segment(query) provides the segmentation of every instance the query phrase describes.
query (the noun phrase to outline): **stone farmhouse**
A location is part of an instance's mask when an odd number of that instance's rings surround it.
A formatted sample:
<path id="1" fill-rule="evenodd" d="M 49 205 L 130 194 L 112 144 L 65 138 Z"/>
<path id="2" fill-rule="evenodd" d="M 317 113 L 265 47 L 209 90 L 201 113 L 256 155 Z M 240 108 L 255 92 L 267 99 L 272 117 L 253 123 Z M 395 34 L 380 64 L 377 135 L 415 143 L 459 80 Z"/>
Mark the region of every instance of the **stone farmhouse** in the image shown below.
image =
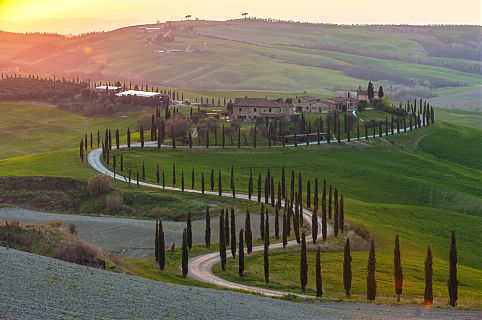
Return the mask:
<path id="1" fill-rule="evenodd" d="M 368 95 L 368 91 L 366 90 L 362 90 L 360 86 L 356 92 L 357 94 L 357 99 L 360 101 L 369 101 Z M 375 90 L 374 93 L 374 99 L 378 99 L 378 91 Z"/>
<path id="2" fill-rule="evenodd" d="M 293 114 L 293 109 L 292 105 L 286 103 L 282 100 L 272 100 L 264 98 L 250 98 L 247 97 L 243 98 L 236 98 L 233 105 L 232 114 L 232 119 L 235 119 L 243 121 L 253 121 L 260 117 L 269 119 L 280 118 L 286 118 Z"/>
<path id="3" fill-rule="evenodd" d="M 335 97 L 324 99 L 319 99 L 315 97 L 309 96 L 303 96 L 299 97 L 295 97 L 292 102 L 295 112 L 302 112 L 325 113 L 336 110 L 353 110 L 357 107 L 358 100 L 350 97 Z"/>

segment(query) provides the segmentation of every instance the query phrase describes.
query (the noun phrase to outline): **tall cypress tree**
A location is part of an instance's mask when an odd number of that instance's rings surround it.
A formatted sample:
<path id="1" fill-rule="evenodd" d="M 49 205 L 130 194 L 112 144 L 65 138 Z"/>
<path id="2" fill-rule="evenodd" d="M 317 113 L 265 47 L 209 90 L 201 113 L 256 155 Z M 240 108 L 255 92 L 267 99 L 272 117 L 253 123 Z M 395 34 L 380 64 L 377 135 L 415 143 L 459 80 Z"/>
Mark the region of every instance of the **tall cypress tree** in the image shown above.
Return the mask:
<path id="1" fill-rule="evenodd" d="M 322 278 L 321 261 L 321 257 L 320 248 L 318 245 L 316 255 L 316 267 L 315 265 L 316 271 L 315 279 L 316 285 L 316 297 L 322 297 L 323 293 L 322 282 Z"/>
<path id="2" fill-rule="evenodd" d="M 301 247 L 300 268 L 300 279 L 301 289 L 304 294 L 306 287 L 308 280 L 308 268 L 306 246 L 305 232 L 302 232 L 301 241 Z"/>
<path id="3" fill-rule="evenodd" d="M 142 165 L 142 180 L 145 181 L 145 165 L 143 160 Z"/>
<path id="4" fill-rule="evenodd" d="M 231 237 L 230 241 L 231 245 L 231 249 L 232 257 L 234 258 L 236 255 L 236 228 L 235 223 L 236 223 L 235 219 L 235 215 L 234 208 L 231 208 Z"/>
<path id="5" fill-rule="evenodd" d="M 375 247 L 374 240 L 372 239 L 370 248 L 369 253 L 368 265 L 367 284 L 367 300 L 375 300 L 376 294 L 376 277 L 375 279 L 376 264 Z"/>
<path id="6" fill-rule="evenodd" d="M 274 223 L 275 223 L 274 227 L 275 231 L 275 238 L 278 239 L 279 239 L 279 209 L 280 211 L 279 206 L 275 206 L 275 219 Z"/>
<path id="7" fill-rule="evenodd" d="M 191 173 L 191 189 L 194 190 L 195 186 L 195 171 L 193 166 Z"/>
<path id="8" fill-rule="evenodd" d="M 160 183 L 160 175 L 159 164 L 156 164 L 156 184 L 159 185 Z"/>
<path id="9" fill-rule="evenodd" d="M 424 305 L 427 306 L 431 306 L 433 303 L 433 297 L 432 278 L 433 274 L 432 265 L 432 252 L 429 245 L 427 250 L 427 254 L 425 260 L 425 270 L 424 277 L 425 281 L 424 300 Z"/>
<path id="10" fill-rule="evenodd" d="M 265 233 L 265 237 L 269 238 L 268 239 L 269 244 L 270 242 L 270 233 L 269 216 L 268 211 L 266 208 L 265 223 L 265 228 L 266 232 Z"/>
<path id="11" fill-rule="evenodd" d="M 258 198 L 258 203 L 261 202 L 261 193 L 262 195 L 261 187 L 262 189 L 261 182 L 261 175 L 259 172 L 258 177 L 258 181 L 257 186 L 258 196 L 257 194 Z"/>
<path id="12" fill-rule="evenodd" d="M 158 248 L 159 252 L 158 255 L 158 263 L 160 270 L 164 270 L 165 266 L 165 241 L 163 227 L 162 220 L 160 220 L 158 230 L 159 230 L 158 241 Z"/>
<path id="13" fill-rule="evenodd" d="M 209 248 L 211 243 L 211 220 L 209 207 L 206 206 L 205 221 L 205 244 L 207 248 Z"/>
<path id="14" fill-rule="evenodd" d="M 235 184 L 234 179 L 234 168 L 232 165 L 231 170 L 231 187 L 230 185 L 231 189 L 233 198 L 236 198 Z"/>
<path id="15" fill-rule="evenodd" d="M 343 193 L 340 198 L 339 211 L 339 222 L 338 224 L 340 231 L 341 229 L 341 233 L 344 233 L 344 202 Z"/>
<path id="16" fill-rule="evenodd" d="M 395 291 L 397 298 L 397 302 L 400 302 L 400 297 L 402 293 L 403 283 L 403 274 L 402 269 L 400 252 L 399 235 L 397 234 L 395 239 L 394 254 L 394 273 L 395 287 Z"/>
<path id="17" fill-rule="evenodd" d="M 250 219 L 250 214 L 249 209 L 246 210 L 245 225 L 245 238 L 247 250 L 247 252 L 249 255 L 252 251 L 252 233 Z"/>
<path id="18" fill-rule="evenodd" d="M 265 220 L 264 209 L 264 205 L 262 202 L 261 206 L 260 217 L 260 230 L 261 240 L 264 240 L 265 228 Z"/>
<path id="19" fill-rule="evenodd" d="M 287 220 L 286 213 L 284 210 L 283 214 L 282 225 L 282 238 L 283 248 L 286 248 L 287 244 L 288 235 L 287 226 Z"/>
<path id="20" fill-rule="evenodd" d="M 351 255 L 349 238 L 347 238 L 346 241 L 344 248 L 343 272 L 343 280 L 345 292 L 346 297 L 349 298 L 350 297 L 350 293 L 352 282 L 352 270 L 351 265 L 352 259 Z"/>
<path id="21" fill-rule="evenodd" d="M 452 231 L 451 236 L 451 242 L 449 254 L 449 278 L 448 282 L 449 300 L 449 305 L 453 307 L 457 306 L 458 292 L 457 267 L 457 255 L 456 240 L 455 233 L 456 232 Z"/>
<path id="22" fill-rule="evenodd" d="M 142 125 L 141 124 L 140 131 L 140 139 L 141 147 L 144 148 L 144 130 Z"/>
<path id="23" fill-rule="evenodd" d="M 205 181 L 204 174 L 202 171 L 201 178 L 201 191 L 203 195 L 205 192 Z"/>
<path id="24" fill-rule="evenodd" d="M 222 270 L 225 271 L 226 269 L 226 252 L 225 231 L 224 213 L 224 209 L 223 208 L 219 217 L 219 248 L 221 263 Z"/>
<path id="25" fill-rule="evenodd" d="M 192 247 L 192 219 L 190 211 L 188 214 L 187 223 L 187 244 L 189 249 L 193 248 Z"/>
<path id="26" fill-rule="evenodd" d="M 184 174 L 182 170 L 181 173 L 181 191 L 184 192 L 185 187 L 184 178 Z"/>
<path id="27" fill-rule="evenodd" d="M 187 231 L 185 228 L 183 232 L 182 243 L 182 274 L 184 278 L 186 278 L 188 273 L 188 248 Z"/>
<path id="28" fill-rule="evenodd" d="M 214 173 L 213 169 L 211 169 L 210 180 L 210 190 L 213 191 L 214 191 L 215 184 L 214 183 Z"/>
<path id="29" fill-rule="evenodd" d="M 250 173 L 248 183 L 248 198 L 250 201 L 252 196 L 253 190 L 253 181 L 252 170 L 250 167 Z"/>
<path id="30" fill-rule="evenodd" d="M 226 209 L 225 214 L 225 225 L 224 229 L 225 231 L 225 242 L 227 246 L 230 242 L 230 228 L 229 213 L 228 209 Z"/>
<path id="31" fill-rule="evenodd" d="M 175 163 L 173 163 L 172 174 L 172 178 L 173 186 L 176 186 L 176 168 Z"/>
<path id="32" fill-rule="evenodd" d="M 318 183 L 318 179 L 319 178 L 315 177 L 314 192 L 314 199 L 313 204 L 316 209 L 319 207 L 319 196 Z"/>
<path id="33" fill-rule="evenodd" d="M 312 217 L 312 228 L 311 226 L 312 232 L 312 239 L 313 243 L 316 243 L 318 234 L 318 210 L 316 206 L 313 210 Z"/>
<path id="34" fill-rule="evenodd" d="M 326 195 L 326 179 L 324 179 L 323 182 L 322 202 L 322 240 L 325 241 L 327 237 L 327 214 Z"/>
<path id="35" fill-rule="evenodd" d="M 286 182 L 285 169 L 283 164 L 281 172 L 281 188 L 282 198 L 285 199 L 286 199 Z"/>
<path id="36" fill-rule="evenodd" d="M 308 208 L 312 207 L 311 206 L 311 186 L 310 179 L 308 179 L 306 189 L 307 189 L 306 202 Z"/>
<path id="37" fill-rule="evenodd" d="M 269 283 L 269 240 L 267 234 L 263 235 L 264 241 L 264 252 L 263 256 L 264 260 L 264 274 L 265 282 L 268 283 Z M 263 231 L 266 232 L 266 231 L 267 230 Z"/>
<path id="38" fill-rule="evenodd" d="M 116 148 L 119 149 L 120 147 L 120 142 L 119 131 L 117 128 L 115 134 L 115 138 Z"/>
<path id="39" fill-rule="evenodd" d="M 243 277 L 244 273 L 244 232 L 242 228 L 239 233 L 239 246 L 238 269 L 238 273 L 240 277 Z"/>

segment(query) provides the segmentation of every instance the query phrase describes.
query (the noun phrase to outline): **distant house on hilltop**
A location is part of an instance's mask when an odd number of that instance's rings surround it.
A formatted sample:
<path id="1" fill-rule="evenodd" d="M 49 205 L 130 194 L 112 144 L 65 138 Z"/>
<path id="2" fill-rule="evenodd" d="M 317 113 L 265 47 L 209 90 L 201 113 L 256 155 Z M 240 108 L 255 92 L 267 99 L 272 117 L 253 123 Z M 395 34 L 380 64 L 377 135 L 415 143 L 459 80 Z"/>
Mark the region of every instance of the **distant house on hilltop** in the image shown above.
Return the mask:
<path id="1" fill-rule="evenodd" d="M 260 117 L 263 118 L 285 118 L 290 116 L 293 112 L 292 106 L 288 104 L 281 100 L 271 100 L 264 98 L 246 98 L 236 98 L 233 105 L 232 118 L 243 121 L 252 121 Z"/>
<path id="2" fill-rule="evenodd" d="M 333 97 L 325 99 L 320 99 L 310 96 L 302 96 L 300 97 L 295 97 L 292 102 L 296 112 L 321 113 L 327 113 L 331 111 L 338 110 L 346 110 L 355 109 L 358 102 L 358 100 L 350 97 Z"/>
<path id="3" fill-rule="evenodd" d="M 368 91 L 366 90 L 362 90 L 360 85 L 357 91 L 356 90 L 357 96 L 357 100 L 360 101 L 369 101 L 368 95 Z M 374 99 L 378 99 L 378 93 L 375 89 L 374 92 Z"/>

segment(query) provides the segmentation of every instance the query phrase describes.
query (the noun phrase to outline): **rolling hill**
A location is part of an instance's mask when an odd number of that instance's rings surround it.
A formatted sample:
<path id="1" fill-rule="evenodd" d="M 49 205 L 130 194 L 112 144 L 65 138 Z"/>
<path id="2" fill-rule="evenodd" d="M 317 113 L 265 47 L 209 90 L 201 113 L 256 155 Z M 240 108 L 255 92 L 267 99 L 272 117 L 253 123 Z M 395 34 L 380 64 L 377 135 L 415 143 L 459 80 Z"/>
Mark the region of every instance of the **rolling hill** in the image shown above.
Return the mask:
<path id="1" fill-rule="evenodd" d="M 112 80 L 116 79 L 181 88 L 245 90 L 250 89 L 293 92 L 328 93 L 357 89 L 360 84 L 364 88 L 368 79 L 383 84 L 386 92 L 395 100 L 417 97 L 427 97 L 446 96 L 447 87 L 458 89 L 448 95 L 467 91 L 480 93 L 481 78 L 480 45 L 480 26 L 352 26 L 273 22 L 249 19 L 226 21 L 189 21 L 143 26 L 160 29 L 150 33 L 136 26 L 123 28 L 108 32 L 72 37 L 53 35 L 0 33 L 0 70 L 6 70 L 10 67 L 19 67 L 20 71 L 46 73 L 60 75 L 82 75 L 97 80 Z M 480 94 L 466 104 L 464 108 L 480 108 Z M 173 42 L 156 41 L 166 33 L 175 37 Z"/>

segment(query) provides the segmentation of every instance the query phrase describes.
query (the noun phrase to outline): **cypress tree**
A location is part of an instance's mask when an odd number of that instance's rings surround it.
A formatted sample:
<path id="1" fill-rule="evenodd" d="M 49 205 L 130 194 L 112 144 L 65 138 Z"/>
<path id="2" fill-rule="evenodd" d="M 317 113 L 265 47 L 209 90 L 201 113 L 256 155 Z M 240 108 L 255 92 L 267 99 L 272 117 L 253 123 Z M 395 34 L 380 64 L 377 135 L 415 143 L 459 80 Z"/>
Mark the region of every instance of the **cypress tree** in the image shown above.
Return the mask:
<path id="1" fill-rule="evenodd" d="M 458 292 L 457 267 L 457 255 L 456 240 L 455 233 L 456 232 L 452 231 L 451 236 L 451 242 L 449 254 L 449 278 L 448 282 L 449 300 L 449 305 L 453 307 L 457 306 Z"/>
<path id="2" fill-rule="evenodd" d="M 262 202 L 261 206 L 260 217 L 260 230 L 261 240 L 264 240 L 265 230 L 265 222 L 264 209 L 264 205 Z"/>
<path id="3" fill-rule="evenodd" d="M 234 177 L 234 168 L 232 165 L 231 170 L 231 189 L 233 198 L 236 198 L 235 186 Z"/>
<path id="4" fill-rule="evenodd" d="M 269 244 L 270 242 L 270 233 L 269 220 L 269 216 L 268 211 L 266 208 L 265 223 L 265 228 L 266 232 L 265 233 L 265 237 L 269 238 L 268 239 Z"/>
<path id="5" fill-rule="evenodd" d="M 230 241 L 231 245 L 231 249 L 232 257 L 234 258 L 236 255 L 236 228 L 235 223 L 236 223 L 235 219 L 235 215 L 234 208 L 231 208 L 231 237 Z"/>
<path id="6" fill-rule="evenodd" d="M 141 124 L 140 131 L 140 139 L 141 147 L 144 148 L 144 130 L 142 125 Z"/>
<path id="7" fill-rule="evenodd" d="M 165 173 L 163 169 L 162 174 L 162 188 L 165 189 Z"/>
<path id="8" fill-rule="evenodd" d="M 275 226 L 274 224 L 275 230 L 275 238 L 278 239 L 279 239 L 279 207 L 277 206 L 275 206 Z"/>
<path id="9" fill-rule="evenodd" d="M 136 185 L 139 186 L 139 171 L 137 171 L 136 178 Z"/>
<path id="10" fill-rule="evenodd" d="M 271 176 L 270 188 L 270 192 L 271 206 L 274 207 L 275 205 L 275 191 L 274 182 L 274 178 L 275 177 Z"/>
<path id="11" fill-rule="evenodd" d="M 223 208 L 219 217 L 219 247 L 221 262 L 221 266 L 223 271 L 227 270 L 226 269 L 226 250 L 225 233 L 225 229 L 224 224 L 225 226 L 224 217 L 224 210 Z"/>
<path id="12" fill-rule="evenodd" d="M 143 160 L 142 165 L 142 180 L 145 181 L 145 165 Z"/>
<path id="13" fill-rule="evenodd" d="M 156 164 L 156 184 L 159 185 L 160 183 L 160 175 L 159 164 Z"/>
<path id="14" fill-rule="evenodd" d="M 207 248 L 209 248 L 211 243 L 211 219 L 210 214 L 209 207 L 206 207 L 205 218 L 205 244 Z"/>
<path id="15" fill-rule="evenodd" d="M 201 191 L 203 195 L 205 192 L 205 183 L 204 174 L 202 171 L 201 180 Z"/>
<path id="16" fill-rule="evenodd" d="M 84 161 L 84 154 L 83 139 L 81 138 L 79 146 L 79 156 L 81 160 L 82 164 Z"/>
<path id="17" fill-rule="evenodd" d="M 175 135 L 174 128 L 175 127 L 171 126 L 171 131 L 172 145 L 173 149 L 176 149 L 176 137 Z"/>
<path id="18" fill-rule="evenodd" d="M 257 187 L 258 191 L 257 189 L 258 193 L 258 203 L 262 202 L 261 201 L 261 192 L 262 194 L 261 189 L 261 175 L 259 172 L 258 177 L 258 189 Z"/>
<path id="19" fill-rule="evenodd" d="M 120 148 L 120 144 L 119 131 L 120 130 L 116 129 L 115 136 L 116 148 L 118 149 Z"/>
<path id="20" fill-rule="evenodd" d="M 307 191 L 306 199 L 307 207 L 310 208 L 311 206 L 311 184 L 309 179 L 308 178 L 306 189 L 307 189 L 306 193 Z"/>
<path id="21" fill-rule="evenodd" d="M 252 251 L 252 235 L 250 219 L 250 214 L 249 209 L 246 210 L 245 225 L 245 238 L 247 250 L 247 252 L 249 255 Z"/>
<path id="22" fill-rule="evenodd" d="M 192 221 L 191 212 L 188 212 L 187 225 L 187 244 L 189 249 L 193 248 L 192 247 Z"/>
<path id="23" fill-rule="evenodd" d="M 172 174 L 172 178 L 173 186 L 176 186 L 176 170 L 175 163 L 173 163 Z"/>
<path id="24" fill-rule="evenodd" d="M 182 274 L 184 278 L 186 278 L 188 273 L 188 248 L 187 231 L 185 228 L 183 232 L 182 243 Z"/>
<path id="25" fill-rule="evenodd" d="M 343 194 L 342 194 L 340 199 L 339 210 L 339 223 L 338 225 L 341 231 L 341 233 L 344 233 L 344 205 Z"/>
<path id="26" fill-rule="evenodd" d="M 155 250 L 154 248 L 155 254 L 155 258 L 158 263 L 159 259 L 159 255 L 158 257 L 159 251 L 159 247 L 158 249 L 159 241 L 159 237 L 158 239 L 159 233 L 159 222 L 160 221 L 156 220 L 155 233 Z"/>
<path id="27" fill-rule="evenodd" d="M 307 255 L 306 245 L 305 232 L 302 232 L 301 241 L 301 247 L 300 268 L 300 277 L 301 289 L 304 294 L 308 280 L 308 267 L 307 258 L 306 253 Z"/>
<path id="28" fill-rule="evenodd" d="M 263 236 L 264 240 L 264 256 L 263 254 L 264 260 L 264 274 L 265 282 L 268 283 L 269 283 L 269 245 L 268 235 L 267 237 L 266 234 Z"/>
<path id="29" fill-rule="evenodd" d="M 189 131 L 189 137 L 188 135 L 189 141 L 188 139 L 189 143 L 189 149 L 192 149 L 192 137 L 191 130 L 187 130 Z"/>
<path id="30" fill-rule="evenodd" d="M 229 217 L 229 213 L 228 209 L 226 209 L 225 214 L 225 228 L 224 226 L 225 234 L 225 242 L 227 246 L 230 242 L 230 226 Z"/>
<path id="31" fill-rule="evenodd" d="M 211 169 L 210 180 L 210 187 L 211 191 L 214 191 L 214 173 L 213 169 Z"/>
<path id="32" fill-rule="evenodd" d="M 300 233 L 299 217 L 300 213 L 299 212 L 299 207 L 298 202 L 296 199 L 295 208 L 295 213 L 293 219 L 293 227 L 296 240 L 299 245 L 300 242 Z M 294 197 L 297 198 L 297 196 Z"/>
<path id="33" fill-rule="evenodd" d="M 182 170 L 181 175 L 181 191 L 184 192 L 185 187 L 184 178 L 184 174 Z"/>
<path id="34" fill-rule="evenodd" d="M 374 240 L 372 239 L 370 248 L 369 253 L 368 265 L 367 284 L 367 300 L 375 300 L 376 294 L 376 281 L 375 274 L 376 266 L 375 247 Z"/>
<path id="35" fill-rule="evenodd" d="M 360 141 L 360 128 L 358 120 L 357 123 L 357 141 Z"/>
<path id="36" fill-rule="evenodd" d="M 292 169 L 291 173 L 290 188 L 290 199 L 292 203 L 294 200 L 294 179 L 295 179 L 294 175 L 294 171 Z"/>
<path id="37" fill-rule="evenodd" d="M 243 239 L 244 232 L 242 228 L 239 233 L 239 248 L 238 267 L 238 273 L 240 277 L 243 277 L 244 271 L 244 237 Z"/>
<path id="38" fill-rule="evenodd" d="M 264 192 L 264 203 L 267 204 L 268 204 L 269 198 L 269 189 L 270 184 L 269 177 L 267 176 L 265 177 Z"/>
<path id="39" fill-rule="evenodd" d="M 316 271 L 315 279 L 316 285 L 316 297 L 322 297 L 323 292 L 322 283 L 322 279 L 321 260 L 320 248 L 318 245 L 316 255 L 316 267 L 315 265 Z"/>
<path id="40" fill-rule="evenodd" d="M 286 183 L 285 170 L 284 166 L 282 166 L 281 175 L 281 188 L 282 198 L 285 199 L 286 199 Z"/>
<path id="41" fill-rule="evenodd" d="M 100 130 L 98 130 L 97 135 L 97 147 L 99 147 L 100 143 Z M 128 146 L 130 149 L 130 133 L 128 128 Z"/>
<path id="42" fill-rule="evenodd" d="M 160 220 L 159 223 L 159 229 L 158 242 L 159 240 L 158 247 L 159 251 L 158 256 L 158 263 L 160 270 L 164 270 L 165 266 L 165 241 L 163 227 L 162 220 Z"/>
<path id="43" fill-rule="evenodd" d="M 160 127 L 158 131 L 157 129 L 157 144 L 158 148 L 161 148 L 162 142 L 162 136 L 161 129 Z"/>
<path id="44" fill-rule="evenodd" d="M 303 186 L 301 172 L 299 172 L 298 177 L 298 201 L 301 205 L 302 201 L 302 188 Z"/>
<path id="45" fill-rule="evenodd" d="M 241 129 L 239 126 L 238 131 L 238 138 L 237 143 L 239 149 L 241 146 Z"/>
<path id="46" fill-rule="evenodd" d="M 368 127 L 365 123 L 365 127 L 364 125 L 365 129 L 365 139 L 368 140 Z"/>
<path id="47" fill-rule="evenodd" d="M 191 189 L 194 190 L 195 186 L 195 172 L 194 168 L 192 168 L 191 177 Z"/>
<path id="48" fill-rule="evenodd" d="M 399 235 L 397 234 L 395 239 L 394 254 L 394 273 L 395 287 L 395 291 L 397 299 L 397 302 L 400 302 L 400 297 L 402 293 L 403 283 L 403 274 L 402 269 L 400 252 Z"/>
<path id="49" fill-rule="evenodd" d="M 225 146 L 225 128 L 223 123 L 222 128 L 222 147 L 224 150 Z"/>
<path id="50" fill-rule="evenodd" d="M 207 129 L 206 132 L 205 143 L 206 141 L 206 148 L 209 148 L 209 129 Z"/>
<path id="51" fill-rule="evenodd" d="M 351 264 L 352 260 L 350 246 L 349 238 L 347 238 L 346 241 L 344 248 L 343 272 L 343 280 L 345 292 L 346 297 L 349 298 L 350 297 L 350 293 L 352 282 L 352 271 Z"/>
<path id="52" fill-rule="evenodd" d="M 252 170 L 250 167 L 250 174 L 248 184 L 248 199 L 251 200 L 253 189 L 253 181 Z"/>
<path id="53" fill-rule="evenodd" d="M 318 179 L 319 178 L 315 177 L 314 192 L 314 198 L 313 205 L 316 210 L 319 206 L 319 196 L 318 183 Z"/>
<path id="54" fill-rule="evenodd" d="M 288 236 L 287 225 L 287 220 L 286 213 L 287 212 L 283 211 L 282 226 L 282 240 L 283 248 L 286 248 Z"/>
<path id="55" fill-rule="evenodd" d="M 221 196 L 222 196 L 222 183 L 221 172 L 219 168 L 218 173 L 218 195 Z"/>
<path id="56" fill-rule="evenodd" d="M 257 128 L 256 124 L 255 124 L 253 132 L 253 147 L 256 148 L 256 138 L 257 140 L 256 129 Z"/>
<path id="57" fill-rule="evenodd" d="M 313 243 L 316 243 L 318 234 L 318 209 L 316 206 L 313 210 L 312 217 L 312 228 L 311 226 L 312 232 L 312 239 Z"/>
<path id="58" fill-rule="evenodd" d="M 424 300 L 424 305 L 427 306 L 431 306 L 433 303 L 433 297 L 432 278 L 433 274 L 432 265 L 432 252 L 429 245 L 427 252 L 425 260 L 425 270 L 424 277 L 425 281 Z"/>

